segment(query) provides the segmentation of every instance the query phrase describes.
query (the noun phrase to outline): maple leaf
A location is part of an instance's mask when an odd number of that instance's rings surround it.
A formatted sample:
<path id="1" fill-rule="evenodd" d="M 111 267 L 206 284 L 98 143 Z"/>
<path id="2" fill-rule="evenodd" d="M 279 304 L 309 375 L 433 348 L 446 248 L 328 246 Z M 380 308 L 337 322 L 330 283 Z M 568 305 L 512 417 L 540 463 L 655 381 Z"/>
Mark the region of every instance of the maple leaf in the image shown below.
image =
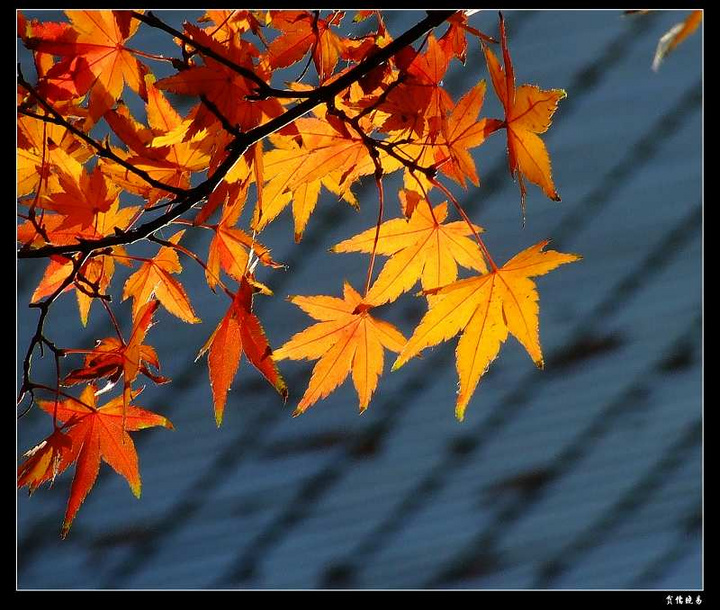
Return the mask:
<path id="1" fill-rule="evenodd" d="M 402 219 L 392 219 L 381 224 L 375 250 L 377 254 L 390 256 L 364 300 L 376 306 L 395 300 L 401 294 L 411 289 L 420 278 L 425 291 L 452 283 L 457 277 L 457 264 L 485 273 L 487 269 L 478 245 L 466 236 L 473 234 L 467 223 L 460 221 L 443 224 L 447 216 L 447 201 L 432 208 L 429 202 L 423 199 L 421 204 L 417 206 L 409 221 Z M 372 253 L 375 242 L 376 228 L 373 227 L 332 247 L 331 252 L 359 252 Z M 483 229 L 475 226 L 475 230 L 479 232 Z"/>
<path id="2" fill-rule="evenodd" d="M 89 117 L 93 124 L 118 100 L 126 83 L 138 94 L 145 98 L 143 77 L 147 69 L 124 44 L 136 31 L 140 23 L 132 19 L 130 11 L 65 11 L 72 27 L 45 28 L 30 31 L 23 38 L 28 47 L 39 52 L 65 57 L 46 73 L 46 77 L 53 84 L 54 90 L 61 89 L 73 96 L 81 96 L 90 91 L 88 107 Z"/>
<path id="3" fill-rule="evenodd" d="M 134 495 L 139 498 L 141 491 L 141 481 L 137 454 L 133 441 L 128 432 L 156 426 L 174 428 L 169 420 L 159 415 L 132 405 L 125 407 L 122 397 L 117 397 L 100 407 L 96 407 L 96 388 L 89 384 L 82 392 L 80 399 L 70 398 L 63 401 L 38 401 L 38 406 L 64 423 L 62 435 L 56 430 L 29 458 L 19 469 L 18 487 L 27 484 L 32 491 L 40 484 L 67 469 L 71 464 L 76 462 L 76 467 L 60 537 L 65 538 L 79 509 L 97 479 L 101 460 L 110 465 L 115 471 L 126 479 Z M 132 393 L 133 400 L 140 391 Z"/>
<path id="4" fill-rule="evenodd" d="M 166 383 L 169 379 L 151 372 L 149 365 L 156 369 L 160 368 L 158 357 L 153 347 L 142 343 L 152 322 L 152 318 L 157 308 L 158 301 L 150 301 L 136 317 L 130 339 L 127 344 L 119 337 L 109 337 L 98 341 L 93 350 L 82 350 L 66 349 L 64 353 L 86 353 L 83 367 L 72 371 L 63 379 L 63 385 L 72 385 L 82 382 L 107 378 L 113 386 L 124 373 L 127 386 L 134 380 L 139 372 L 151 379 L 157 384 Z"/>
<path id="5" fill-rule="evenodd" d="M 428 131 L 436 133 L 440 131 L 444 117 L 453 106 L 452 97 L 440 86 L 449 65 L 449 57 L 433 35 L 428 36 L 427 49 L 424 53 L 418 53 L 410 49 L 403 50 L 395 57 L 401 68 L 399 84 L 392 89 L 378 109 L 390 115 L 383 124 L 381 129 L 388 132 L 409 130 L 419 137 Z"/>
<path id="6" fill-rule="evenodd" d="M 500 25 L 501 43 L 504 65 L 504 71 L 492 50 L 485 44 L 483 48 L 494 89 L 505 110 L 505 124 L 507 135 L 508 158 L 510 173 L 517 178 L 521 194 L 521 205 L 524 218 L 526 193 L 525 178 L 538 185 L 551 200 L 561 201 L 552 179 L 550 158 L 544 143 L 538 135 L 547 131 L 560 100 L 567 96 L 563 89 L 542 90 L 538 86 L 525 84 L 516 88 L 514 70 L 508 49 L 504 19 L 500 13 Z"/>
<path id="7" fill-rule="evenodd" d="M 146 335 L 158 306 L 158 301 L 152 300 L 144 305 L 137 313 L 129 340 L 125 343 L 122 337 L 105 339 L 99 342 L 94 350 L 79 350 L 67 349 L 65 353 L 87 353 L 85 366 L 69 373 L 63 382 L 66 386 L 90 379 L 109 377 L 109 385 L 100 392 L 108 391 L 122 375 L 123 379 L 123 404 L 128 408 L 132 395 L 132 383 L 141 372 L 158 384 L 164 383 L 170 380 L 149 371 L 148 364 L 159 369 L 159 363 L 157 355 L 151 346 L 142 344 Z"/>
<path id="8" fill-rule="evenodd" d="M 105 212 L 97 212 L 91 224 L 84 227 L 79 225 L 67 226 L 66 216 L 58 214 L 45 214 L 41 220 L 42 232 L 31 222 L 27 221 L 17 228 L 17 239 L 27 247 L 41 246 L 46 243 L 46 237 L 52 245 L 76 244 L 79 238 L 90 240 L 99 239 L 115 232 L 126 229 L 135 217 L 140 208 L 134 207 L 120 208 L 117 198 Z M 94 256 L 81 267 L 74 283 L 67 286 L 66 291 L 75 288 L 82 325 L 87 325 L 91 304 L 94 299 L 91 295 L 94 290 L 101 294 L 107 290 L 115 270 L 115 261 L 128 265 L 127 258 L 123 246 L 114 246 L 109 253 Z M 50 259 L 43 276 L 32 296 L 30 301 L 35 302 L 55 292 L 74 270 L 74 263 L 69 257 L 54 255 Z"/>
<path id="9" fill-rule="evenodd" d="M 27 485 L 29 494 L 33 493 L 39 486 L 48 481 L 52 484 L 60 471 L 60 467 L 63 462 L 63 458 L 72 447 L 72 440 L 59 429 L 55 429 L 51 435 L 23 455 L 26 460 L 18 468 L 18 475 L 17 486 L 20 488 Z"/>
<path id="10" fill-rule="evenodd" d="M 350 373 L 359 398 L 359 408 L 362 413 L 368 406 L 384 366 L 384 348 L 399 353 L 405 343 L 405 338 L 393 325 L 368 315 L 372 305 L 367 302 L 345 281 L 342 299 L 329 296 L 291 296 L 289 300 L 319 322 L 296 334 L 275 352 L 275 360 L 289 359 L 298 360 L 303 359 L 318 360 L 313 369 L 309 384 L 294 413 L 299 415 L 316 402 L 327 396 L 344 381 Z"/>
<path id="11" fill-rule="evenodd" d="M 86 228 L 93 224 L 98 214 L 102 212 L 107 212 L 117 200 L 119 188 L 107 181 L 100 168 L 96 166 L 91 173 L 87 173 L 83 167 L 78 177 L 68 175 L 63 172 L 58 172 L 57 176 L 62 189 L 43 198 L 40 207 L 51 209 L 66 217 L 58 228 L 71 227 Z"/>
<path id="12" fill-rule="evenodd" d="M 93 223 L 84 227 L 76 226 L 67 226 L 66 218 L 62 215 L 56 214 L 45 214 L 42 219 L 41 224 L 44 235 L 38 232 L 36 227 L 28 220 L 17 228 L 17 239 L 27 247 L 37 247 L 46 243 L 45 234 L 49 239 L 49 243 L 56 245 L 62 245 L 77 244 L 78 238 L 88 240 L 96 240 L 119 231 L 127 229 L 140 209 L 136 206 L 132 206 L 121 208 L 117 200 L 109 206 L 107 212 L 98 212 L 95 217 Z"/>
<path id="13" fill-rule="evenodd" d="M 251 100 L 246 98 L 256 94 L 257 83 L 243 76 L 229 66 L 201 53 L 205 65 L 193 65 L 177 74 L 158 80 L 155 86 L 160 89 L 183 95 L 202 96 L 209 100 L 229 123 L 245 131 L 252 129 L 265 120 L 282 114 L 284 108 L 278 99 Z M 254 73 L 259 78 L 265 81 L 269 80 L 271 73 L 261 65 L 256 65 L 253 60 L 259 55 L 254 45 L 236 35 L 224 45 L 205 31 L 189 23 L 184 23 L 185 32 L 195 41 L 236 65 Z M 195 114 L 193 132 L 219 125 L 218 119 L 210 109 L 201 104 Z"/>
<path id="14" fill-rule="evenodd" d="M 216 190 L 222 198 L 226 196 L 228 202 L 225 206 L 219 223 L 215 225 L 208 225 L 215 233 L 210 244 L 207 262 L 206 279 L 210 288 L 214 290 L 218 282 L 221 268 L 237 281 L 241 281 L 248 269 L 250 261 L 250 250 L 264 265 L 274 268 L 283 268 L 282 264 L 275 262 L 270 255 L 270 250 L 245 232 L 235 226 L 238 221 L 243 208 L 246 191 L 237 184 L 229 184 L 225 183 Z"/>
<path id="15" fill-rule="evenodd" d="M 137 317 L 139 311 L 154 296 L 172 314 L 185 322 L 192 323 L 200 322 L 181 283 L 171 275 L 180 273 L 182 269 L 177 252 L 174 248 L 164 245 L 152 259 L 145 259 L 140 268 L 127 279 L 123 291 L 123 300 L 133 297 L 133 318 Z M 172 243 L 177 245 L 185 231 L 180 231 L 167 240 Z"/>
<path id="16" fill-rule="evenodd" d="M 484 79 L 465 94 L 453 109 L 443 126 L 443 143 L 447 149 L 448 163 L 439 163 L 439 170 L 465 187 L 465 176 L 476 186 L 480 186 L 474 162 L 468 150 L 482 144 L 489 135 L 501 127 L 501 122 L 495 119 L 477 118 L 483 104 L 486 87 Z M 440 148 L 441 153 L 445 152 L 445 148 Z"/>
<path id="17" fill-rule="evenodd" d="M 476 37 L 480 40 L 486 42 L 497 43 L 495 39 L 472 27 L 467 22 L 469 11 L 459 11 L 446 20 L 448 24 L 448 29 L 442 37 L 438 40 L 440 46 L 448 56 L 455 56 L 465 65 L 467 54 L 467 47 L 466 32 Z"/>
<path id="18" fill-rule="evenodd" d="M 252 310 L 253 293 L 258 292 L 273 294 L 265 286 L 256 281 L 251 274 L 242 277 L 238 289 L 226 314 L 201 349 L 196 360 L 208 351 L 208 365 L 210 381 L 213 397 L 216 423 L 219 427 L 222 422 L 229 389 L 239 367 L 241 355 L 244 353 L 249 362 L 259 371 L 286 401 L 287 395 L 287 387 L 274 362 L 273 354 L 259 320 Z"/>
<path id="19" fill-rule="evenodd" d="M 344 11 L 333 12 L 328 19 L 323 19 L 306 11 L 271 11 L 271 26 L 283 32 L 269 44 L 268 50 L 270 66 L 274 69 L 287 67 L 303 58 L 310 49 L 321 84 L 331 76 L 339 58 L 345 52 L 346 42 L 331 30 L 331 26 L 337 26 L 345 15 Z"/>
<path id="20" fill-rule="evenodd" d="M 252 11 L 246 10 L 207 10 L 204 16 L 197 20 L 201 23 L 212 22 L 215 24 L 207 27 L 202 30 L 222 43 L 227 43 L 235 37 L 240 35 L 249 30 L 250 30 L 264 42 L 264 38 L 261 29 L 262 25 L 258 18 Z"/>
<path id="21" fill-rule="evenodd" d="M 82 164 L 92 156 L 92 152 L 68 130 L 61 126 L 30 116 L 20 116 L 17 120 L 18 131 L 17 140 L 17 192 L 18 198 L 33 192 L 43 195 L 60 189 L 55 169 L 79 181 L 82 171 Z"/>
<path id="22" fill-rule="evenodd" d="M 301 137 L 301 144 L 294 138 L 279 136 L 272 138 L 276 148 L 264 154 L 264 171 L 270 178 L 263 188 L 263 201 L 261 210 L 257 206 L 253 219 L 253 229 L 261 231 L 292 201 L 295 220 L 295 234 L 298 241 L 317 202 L 321 185 L 346 199 L 355 200 L 348 195 L 350 184 L 359 176 L 372 174 L 376 167 L 360 135 L 351 133 L 342 123 L 314 118 L 304 118 L 295 122 Z M 383 170 L 390 171 L 401 164 L 382 156 Z"/>
<path id="23" fill-rule="evenodd" d="M 80 268 L 74 282 L 66 287 L 65 292 L 75 288 L 81 324 L 86 327 L 89 317 L 90 308 L 94 298 L 94 294 L 106 294 L 115 271 L 115 261 L 127 264 L 124 247 L 115 246 L 109 255 L 99 255 L 90 259 Z M 75 265 L 71 259 L 58 255 L 51 257 L 41 280 L 31 298 L 31 302 L 36 303 L 45 297 L 54 293 L 60 286 L 73 272 Z"/>
<path id="24" fill-rule="evenodd" d="M 483 144 L 487 137 L 502 127 L 504 122 L 496 119 L 478 118 L 484 99 L 486 87 L 484 79 L 471 89 L 451 108 L 446 116 L 442 117 L 441 127 L 438 131 L 427 130 L 421 138 L 413 139 L 408 142 L 396 136 L 388 141 L 395 143 L 396 149 L 420 167 L 435 167 L 465 188 L 467 177 L 475 186 L 479 186 L 479 180 L 472 155 L 469 150 Z M 432 183 L 423 173 L 412 173 L 405 167 L 405 185 L 420 184 L 422 189 L 428 190 L 434 187 Z"/>
<path id="25" fill-rule="evenodd" d="M 509 333 L 516 337 L 539 368 L 544 366 L 539 337 L 539 296 L 531 277 L 543 275 L 561 265 L 581 259 L 579 255 L 561 253 L 553 250 L 543 251 L 549 240 L 544 240 L 519 253 L 502 267 L 485 274 L 457 281 L 449 285 L 430 291 L 440 297 L 434 301 L 393 365 L 395 371 L 424 349 L 449 339 L 463 331 L 456 350 L 456 366 L 459 377 L 459 389 L 456 404 L 456 417 L 462 421 L 468 403 L 481 377 L 495 358 Z"/>
<path id="26" fill-rule="evenodd" d="M 110 384 L 115 384 L 125 370 L 127 346 L 118 337 L 109 337 L 98 341 L 94 349 L 86 352 L 87 353 L 83 367 L 72 371 L 64 377 L 62 384 L 68 386 L 91 380 L 96 380 L 108 377 Z M 152 346 L 145 344 L 141 344 L 139 350 L 139 370 L 142 374 L 151 379 L 157 384 L 167 383 L 170 379 L 154 373 L 149 369 L 149 365 L 157 369 L 159 368 L 159 360 L 156 352 Z M 66 349 L 64 353 L 84 353 L 80 350 Z"/>

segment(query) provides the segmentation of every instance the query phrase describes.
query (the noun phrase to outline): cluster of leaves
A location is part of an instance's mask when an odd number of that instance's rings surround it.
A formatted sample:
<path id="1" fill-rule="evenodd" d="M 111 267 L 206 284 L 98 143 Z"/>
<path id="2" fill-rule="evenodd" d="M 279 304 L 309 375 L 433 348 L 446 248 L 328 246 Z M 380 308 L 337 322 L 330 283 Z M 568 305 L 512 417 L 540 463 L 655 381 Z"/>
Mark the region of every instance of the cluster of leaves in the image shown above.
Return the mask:
<path id="1" fill-rule="evenodd" d="M 434 11 L 395 40 L 390 34 L 379 11 L 358 11 L 352 20 L 365 34 L 346 36 L 339 27 L 351 18 L 343 12 L 217 10 L 178 31 L 152 13 L 128 11 L 67 11 L 68 22 L 42 23 L 19 15 L 18 31 L 24 45 L 32 51 L 37 77 L 32 85 L 20 72 L 18 91 L 18 132 L 19 258 L 47 258 L 49 263 L 30 303 L 41 313 L 26 355 L 18 403 L 28 398 L 52 417 L 53 433 L 26 454 L 17 483 L 33 491 L 75 463 L 75 472 L 62 530 L 63 537 L 96 479 L 101 458 L 126 479 L 134 493 L 140 493 L 137 455 L 128 432 L 151 426 L 172 427 L 168 420 L 135 405 L 141 376 L 162 384 L 159 355 L 146 339 L 159 306 L 186 324 L 201 322 L 180 279 L 180 254 L 203 267 L 209 289 L 227 294 L 229 307 L 199 352 L 206 355 L 216 420 L 221 425 L 229 391 L 243 355 L 285 400 L 289 392 L 276 364 L 283 359 L 318 360 L 294 414 L 300 414 L 352 376 L 361 411 L 368 407 L 384 368 L 384 350 L 398 354 L 393 371 L 427 348 L 460 334 L 456 362 L 459 384 L 455 415 L 461 420 L 475 388 L 509 334 L 516 337 L 539 368 L 543 366 L 538 327 L 538 295 L 533 278 L 581 257 L 545 249 L 546 241 L 528 247 L 499 267 L 447 183 L 481 185 L 471 152 L 495 132 L 505 131 L 510 173 L 518 182 L 523 219 L 529 181 L 553 201 L 560 199 L 552 179 L 550 158 L 542 138 L 565 91 L 516 83 L 504 22 L 500 15 L 498 41 L 470 25 L 466 12 Z M 355 207 L 360 204 L 350 188 L 366 176 L 377 185 L 379 207 L 377 225 L 336 245 L 333 252 L 369 254 L 366 284 L 360 291 L 346 282 L 340 296 L 292 296 L 289 300 L 317 321 L 273 351 L 254 308 L 254 294 L 273 294 L 255 275 L 259 265 L 269 273 L 280 266 L 256 237 L 288 207 L 292 210 L 295 241 L 301 240 L 323 188 Z M 45 335 L 45 321 L 52 304 L 62 293 L 75 292 L 83 326 L 96 300 L 106 310 L 113 336 L 98 339 L 93 347 L 60 348 Z M 442 83 L 451 64 L 464 64 L 469 52 L 484 56 L 492 87 L 505 113 L 500 119 L 481 116 L 487 84 L 482 79 L 455 102 Z M 374 311 L 414 289 L 419 281 L 428 309 L 409 339 Z M 132 38 L 140 26 L 170 35 L 178 46 L 178 57 L 158 56 L 132 48 Z M 122 300 L 132 300 L 132 325 L 127 340 L 111 306 L 116 264 L 134 268 L 122 287 Z M 45 348 L 55 355 L 56 383 L 48 386 L 30 379 L 32 356 Z M 384 176 L 402 172 L 397 218 L 385 220 Z M 213 232 L 205 257 L 181 244 L 184 234 L 197 228 Z M 276 88 L 276 71 L 298 64 L 303 73 L 285 88 Z M 128 88 L 143 100 L 145 118 L 135 117 L 122 99 Z M 183 116 L 172 106 L 165 92 L 191 97 L 197 103 Z M 255 203 L 248 226 L 242 229 L 240 218 L 251 188 Z M 173 65 L 173 74 L 158 80 L 149 66 L 154 61 Z M 158 247 L 154 256 L 138 256 L 130 247 L 140 240 Z M 81 366 L 63 375 L 62 359 L 83 356 Z M 98 407 L 97 396 L 117 389 L 117 396 Z M 301 82 L 313 65 L 316 86 Z M 176 230 L 168 240 L 155 236 L 157 230 Z M 84 383 L 79 398 L 64 389 Z M 375 278 L 377 256 L 388 257 Z M 471 276 L 458 280 L 460 266 L 471 271 Z M 447 221 L 453 209 L 460 220 Z"/>

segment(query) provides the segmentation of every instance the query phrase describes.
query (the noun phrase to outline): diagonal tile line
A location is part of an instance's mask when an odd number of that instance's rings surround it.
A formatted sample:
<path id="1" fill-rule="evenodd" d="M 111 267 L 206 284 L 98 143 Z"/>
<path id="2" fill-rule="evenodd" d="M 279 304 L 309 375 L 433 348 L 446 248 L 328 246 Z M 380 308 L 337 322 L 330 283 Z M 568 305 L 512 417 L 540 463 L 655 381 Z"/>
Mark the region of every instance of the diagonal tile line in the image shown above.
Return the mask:
<path id="1" fill-rule="evenodd" d="M 678 434 L 674 443 L 643 477 L 586 530 L 543 564 L 531 588 L 539 589 L 550 588 L 553 582 L 567 569 L 577 562 L 579 556 L 591 549 L 606 534 L 622 522 L 634 510 L 642 506 L 661 485 L 668 475 L 683 464 L 690 451 L 697 448 L 702 436 L 702 422 L 696 419 Z M 612 425 L 614 418 L 621 416 L 629 399 L 646 393 L 654 380 L 646 372 L 655 370 L 664 360 L 667 354 L 686 345 L 688 335 L 695 336 L 701 327 L 702 317 L 698 314 L 676 341 L 664 354 L 660 354 L 644 373 L 636 376 L 637 382 L 629 387 L 622 397 L 612 402 L 610 406 L 596 416 L 594 420 L 549 467 L 541 485 L 524 494 L 499 514 L 492 525 L 485 528 L 486 534 L 477 536 L 465 553 L 465 560 L 486 553 L 502 535 L 502 531 L 517 518 L 527 504 L 538 500 L 553 482 L 559 480 L 563 474 L 571 470 L 574 464 L 591 450 L 593 446 Z M 443 578 L 436 579 L 433 586 L 440 586 L 443 581 L 452 580 L 454 575 L 462 571 L 463 559 L 453 560 L 454 569 L 447 570 Z"/>
<path id="2" fill-rule="evenodd" d="M 621 415 L 629 400 L 649 384 L 646 373 L 662 361 L 660 356 L 644 373 L 637 376 L 636 383 L 630 386 L 623 395 L 598 414 L 591 424 L 549 465 L 547 477 L 543 478 L 542 485 L 524 493 L 498 513 L 492 523 L 486 527 L 452 560 L 447 568 L 426 584 L 427 588 L 442 587 L 463 577 L 465 567 L 481 556 L 493 553 L 495 545 L 505 532 L 523 513 L 528 504 L 539 500 L 550 486 L 572 468 L 581 457 L 589 452 L 597 441 L 609 430 L 615 418 Z M 552 583 L 575 562 L 582 553 L 589 550 L 631 511 L 642 505 L 651 493 L 661 484 L 668 473 L 681 466 L 689 451 L 696 447 L 701 437 L 701 421 L 694 421 L 681 432 L 667 452 L 636 485 L 629 490 L 591 526 L 549 560 L 543 563 L 530 589 L 552 588 Z M 687 327 L 690 332 L 696 330 L 697 320 Z"/>
<path id="3" fill-rule="evenodd" d="M 677 434 L 675 441 L 643 477 L 630 489 L 593 524 L 569 544 L 540 566 L 532 587 L 537 589 L 552 588 L 554 582 L 567 570 L 579 561 L 580 557 L 598 543 L 630 514 L 648 501 L 654 491 L 661 487 L 666 477 L 681 466 L 693 450 L 697 449 L 702 436 L 702 423 L 699 419 L 689 424 Z M 548 483 L 561 478 L 563 470 L 568 471 L 571 467 L 562 463 L 561 455 L 555 466 L 551 466 L 552 473 Z M 598 429 L 592 437 L 582 438 L 585 434 L 578 438 L 578 444 L 586 440 L 591 445 L 603 433 Z M 696 333 L 700 321 L 699 317 L 688 327 L 687 332 Z M 639 385 L 649 386 L 652 382 L 652 378 Z M 618 413 L 602 413 L 611 418 Z M 604 421 L 601 425 L 606 431 L 608 427 Z M 582 447 L 582 452 L 587 453 L 587 447 Z M 622 404 L 618 409 L 622 412 Z"/>
<path id="4" fill-rule="evenodd" d="M 628 588 L 637 589 L 647 588 L 661 579 L 672 566 L 685 559 L 691 553 L 697 553 L 698 538 L 705 543 L 702 537 L 703 531 L 703 514 L 702 507 L 698 506 L 698 511 L 688 517 L 682 527 L 678 529 L 675 543 L 670 546 L 669 550 L 661 555 L 643 572 L 634 579 Z"/>

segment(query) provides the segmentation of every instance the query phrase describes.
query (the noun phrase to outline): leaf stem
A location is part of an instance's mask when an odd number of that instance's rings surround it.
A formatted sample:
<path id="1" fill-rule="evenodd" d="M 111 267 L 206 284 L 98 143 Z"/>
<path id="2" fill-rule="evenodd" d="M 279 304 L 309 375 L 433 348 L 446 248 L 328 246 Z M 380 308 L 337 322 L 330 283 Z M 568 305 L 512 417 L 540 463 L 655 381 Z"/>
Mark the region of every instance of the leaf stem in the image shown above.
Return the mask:
<path id="1" fill-rule="evenodd" d="M 490 267 L 492 272 L 496 272 L 498 268 L 484 242 L 475 228 L 473 224 L 460 204 L 449 189 L 435 178 L 434 177 L 431 181 L 433 185 L 440 189 L 450 200 L 463 219 L 468 225 L 472 232 L 478 244 Z"/>

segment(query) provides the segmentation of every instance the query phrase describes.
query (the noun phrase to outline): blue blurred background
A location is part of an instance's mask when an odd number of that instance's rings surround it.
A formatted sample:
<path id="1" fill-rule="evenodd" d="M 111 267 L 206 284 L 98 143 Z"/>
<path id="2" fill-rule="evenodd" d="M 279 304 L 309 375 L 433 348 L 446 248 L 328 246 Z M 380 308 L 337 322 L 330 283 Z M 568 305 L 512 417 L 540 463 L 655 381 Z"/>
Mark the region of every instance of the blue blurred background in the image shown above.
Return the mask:
<path id="1" fill-rule="evenodd" d="M 368 411 L 358 417 L 356 394 L 349 383 L 297 419 L 290 415 L 307 383 L 312 363 L 281 363 L 292 394 L 287 406 L 245 361 L 235 381 L 221 429 L 215 427 L 206 363 L 192 360 L 228 306 L 225 297 L 207 291 L 200 268 L 186 261 L 182 279 L 204 324 L 184 325 L 160 309 L 158 326 L 148 334 L 173 384 L 147 388 L 139 404 L 170 417 L 176 431 L 150 430 L 135 434 L 143 480 L 143 499 L 135 501 L 125 482 L 105 465 L 65 542 L 59 532 L 71 478 L 69 472 L 31 497 L 20 491 L 17 506 L 17 587 L 22 588 L 270 588 L 689 589 L 702 587 L 702 35 L 690 37 L 655 73 L 649 68 L 659 36 L 687 16 L 687 10 L 624 18 L 619 11 L 507 11 L 508 37 L 518 82 L 568 90 L 545 137 L 562 203 L 549 202 L 536 187 L 530 186 L 526 226 L 522 227 L 517 186 L 508 176 L 503 133 L 474 151 L 482 183 L 480 189 L 455 190 L 472 219 L 486 228 L 486 242 L 498 262 L 549 236 L 557 250 L 582 253 L 584 260 L 538 279 L 546 370 L 538 372 L 517 342 L 510 339 L 475 394 L 462 425 L 454 419 L 454 341 L 440 345 L 391 375 L 387 369 Z M 355 189 L 362 206 L 359 213 L 330 195 L 322 199 L 301 244 L 293 245 L 291 216 L 285 212 L 259 237 L 289 269 L 258 274 L 278 298 L 257 297 L 255 304 L 273 346 L 278 346 L 310 321 L 301 311 L 281 298 L 289 294 L 339 294 L 343 277 L 360 288 L 368 260 L 362 255 L 331 255 L 327 248 L 375 223 L 377 197 L 372 179 Z M 80 330 L 74 296 L 60 298 L 49 321 L 50 335 L 59 345 L 81 347 L 108 333 L 105 315 L 94 305 L 87 331 Z M 45 264 L 18 262 L 18 355 L 22 357 L 37 317 L 26 305 Z M 487 73 L 479 47 L 471 40 L 466 68 L 455 63 L 444 83 L 456 100 Z M 18 456 L 50 433 L 48 418 L 34 409 L 18 423 Z M 380 313 L 409 335 L 425 306 L 409 295 Z M 177 55 L 165 36 L 142 25 L 133 46 Z M 419 11 L 387 11 L 387 25 L 395 36 L 423 17 Z M 498 14 L 488 10 L 472 17 L 471 24 L 496 36 Z M 187 236 L 186 244 L 206 255 L 206 236 Z M 483 116 L 501 116 L 500 107 L 489 92 Z M 202 13 L 161 13 L 174 25 Z M 127 324 L 130 306 L 117 300 L 118 314 Z M 400 182 L 390 177 L 384 191 L 394 194 Z"/>

